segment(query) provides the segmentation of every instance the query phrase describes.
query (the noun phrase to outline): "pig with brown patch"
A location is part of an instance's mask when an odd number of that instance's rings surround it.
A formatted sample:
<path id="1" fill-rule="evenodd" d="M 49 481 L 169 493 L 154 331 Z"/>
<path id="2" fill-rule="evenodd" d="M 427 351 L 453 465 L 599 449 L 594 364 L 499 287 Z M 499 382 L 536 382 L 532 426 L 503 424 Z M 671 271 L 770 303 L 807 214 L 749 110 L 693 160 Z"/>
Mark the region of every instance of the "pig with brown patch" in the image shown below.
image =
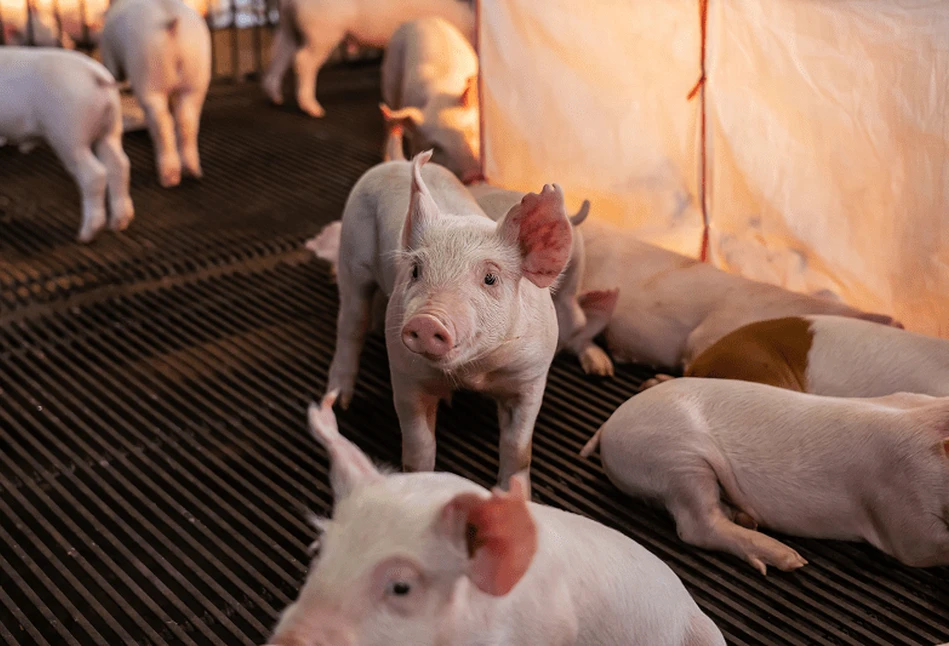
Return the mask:
<path id="1" fill-rule="evenodd" d="M 0 46 L 0 145 L 7 143 L 17 145 L 21 152 L 29 152 L 39 140 L 48 143 L 78 186 L 82 201 L 82 222 L 78 235 L 79 242 L 90 242 L 107 222 L 114 231 L 126 228 L 134 217 L 134 209 L 129 193 L 129 161 L 122 147 L 122 111 L 116 81 L 106 68 L 85 55 L 60 49 Z M 107 192 L 111 216 L 107 218 L 106 200 Z"/>
<path id="2" fill-rule="evenodd" d="M 159 181 L 164 188 L 180 184 L 182 172 L 197 178 L 202 176 L 198 145 L 198 137 L 201 113 L 211 78 L 211 36 L 204 19 L 193 9 L 179 0 L 117 0 L 108 8 L 100 41 L 103 63 L 120 80 L 128 79 L 136 99 L 144 111 L 154 148 Z"/>
<path id="3" fill-rule="evenodd" d="M 870 399 L 824 397 L 743 381 L 685 378 L 658 385 L 628 400 L 607 421 L 581 453 L 589 456 L 598 441 L 605 472 L 616 486 L 629 495 L 659 502 L 673 515 L 681 539 L 702 548 L 725 551 L 744 559 L 763 574 L 769 565 L 789 572 L 807 563 L 795 550 L 756 530 L 757 525 L 793 536 L 867 542 L 909 566 L 925 567 L 949 564 L 949 399 L 905 393 Z"/>
<path id="4" fill-rule="evenodd" d="M 411 156 L 428 149 L 433 149 L 432 161 L 449 169 L 466 184 L 480 178 L 480 119 L 478 95 L 478 59 L 470 43 L 452 24 L 442 18 L 431 17 L 401 24 L 392 36 L 383 58 L 381 76 L 383 103 L 381 108 L 389 129 L 386 146 L 387 158 L 391 157 L 404 135 Z"/>
<path id="5" fill-rule="evenodd" d="M 528 501 L 524 474 L 512 477 L 508 492 L 489 491 L 462 477 L 445 473 L 388 474 L 379 471 L 357 447 L 340 435 L 331 409 L 313 406 L 309 410 L 310 429 L 329 454 L 334 502 L 332 520 L 315 520 L 321 531 L 319 550 L 297 599 L 284 610 L 268 643 L 274 646 L 504 645 L 509 646 L 626 646 L 633 643 L 654 646 L 723 646 L 726 642 L 712 621 L 702 612 L 669 567 L 623 534 L 580 516 Z"/>
<path id="6" fill-rule="evenodd" d="M 949 396 L 949 341 L 857 319 L 823 315 L 800 317 L 789 317 L 752 323 L 730 333 L 705 350 L 686 367 L 685 376 L 752 381 L 803 392 L 840 397 L 876 397 L 901 392 L 919 393 L 943 397 Z"/>
<path id="7" fill-rule="evenodd" d="M 430 150 L 407 162 L 387 162 L 370 169 L 353 187 L 342 218 L 337 276 L 340 298 L 336 350 L 330 369 L 325 402 L 350 403 L 375 292 L 380 289 L 388 299 L 385 331 L 395 405 L 403 435 L 403 467 L 410 471 L 431 471 L 435 465 L 435 423 L 438 403 L 459 388 L 486 393 L 497 401 L 500 429 L 499 482 L 506 482 L 513 473 L 529 468 L 533 430 L 558 339 L 557 318 L 550 290 L 567 263 L 573 238 L 559 187 L 546 185 L 540 194 L 528 194 L 497 223 L 487 217 L 457 178 L 445 168 L 429 162 Z"/>
<path id="8" fill-rule="evenodd" d="M 751 322 L 794 315 L 831 314 L 878 322 L 897 327 L 903 327 L 887 315 L 868 313 L 830 299 L 797 293 L 719 270 L 711 265 L 638 240 L 631 232 L 591 220 L 584 227 L 584 252 L 586 257 L 581 292 L 619 288 L 619 301 L 604 333 L 613 361 L 642 363 L 669 369 L 680 369 L 726 334 Z M 598 346 L 591 343 L 579 352 L 590 355 L 585 361 L 590 365 L 603 365 L 609 360 Z"/>
<path id="9" fill-rule="evenodd" d="M 344 41 L 356 42 L 370 47 L 385 47 L 400 25 L 427 17 L 440 17 L 455 26 L 470 42 L 474 42 L 474 14 L 470 5 L 462 0 L 280 0 L 280 18 L 272 48 L 271 62 L 263 78 L 263 89 L 275 104 L 283 104 L 282 84 L 284 76 L 292 64 L 296 72 L 297 86 L 297 102 L 301 110 L 314 117 L 321 117 L 326 113 L 316 96 L 318 72 L 333 51 Z"/>

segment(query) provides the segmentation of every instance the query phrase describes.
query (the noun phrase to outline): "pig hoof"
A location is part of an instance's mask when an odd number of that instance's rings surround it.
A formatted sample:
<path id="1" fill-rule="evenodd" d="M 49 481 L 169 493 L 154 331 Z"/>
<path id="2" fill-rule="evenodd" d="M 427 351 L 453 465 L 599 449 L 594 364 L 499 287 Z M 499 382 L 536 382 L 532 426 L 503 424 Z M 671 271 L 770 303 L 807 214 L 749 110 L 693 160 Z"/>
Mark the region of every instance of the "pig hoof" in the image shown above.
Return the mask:
<path id="1" fill-rule="evenodd" d="M 752 546 L 752 552 L 746 554 L 746 558 L 750 564 L 758 570 L 762 575 L 766 575 L 767 565 L 771 565 L 782 571 L 789 572 L 805 566 L 808 562 L 794 550 L 781 543 L 763 535 L 759 535 L 758 538 L 764 539 Z"/>
<path id="2" fill-rule="evenodd" d="M 190 166 L 185 168 L 185 174 L 190 177 L 196 179 L 200 179 L 204 176 L 201 168 L 198 164 L 198 166 Z"/>
<path id="3" fill-rule="evenodd" d="M 284 101 L 284 98 L 280 87 L 281 83 L 268 77 L 264 80 L 262 85 L 264 92 L 271 102 L 277 105 L 282 105 Z"/>
<path id="4" fill-rule="evenodd" d="M 176 169 L 175 170 L 163 171 L 160 175 L 159 179 L 161 187 L 168 188 L 175 187 L 179 185 L 181 181 L 181 171 Z"/>
<path id="5" fill-rule="evenodd" d="M 319 118 L 325 116 L 325 109 L 317 102 L 315 101 L 311 103 L 301 103 L 299 107 L 305 113 L 312 117 Z"/>
<path id="6" fill-rule="evenodd" d="M 77 242 L 84 244 L 88 244 L 95 238 L 101 227 L 89 228 L 85 228 L 81 229 L 77 237 Z"/>
<path id="7" fill-rule="evenodd" d="M 657 374 L 655 377 L 645 381 L 641 387 L 640 392 L 648 389 L 658 385 L 667 381 L 675 379 L 673 376 L 662 374 Z"/>
<path id="8" fill-rule="evenodd" d="M 594 347 L 587 350 L 580 355 L 581 366 L 585 373 L 600 376 L 614 376 L 614 369 L 613 362 L 605 352 L 598 347 Z"/>

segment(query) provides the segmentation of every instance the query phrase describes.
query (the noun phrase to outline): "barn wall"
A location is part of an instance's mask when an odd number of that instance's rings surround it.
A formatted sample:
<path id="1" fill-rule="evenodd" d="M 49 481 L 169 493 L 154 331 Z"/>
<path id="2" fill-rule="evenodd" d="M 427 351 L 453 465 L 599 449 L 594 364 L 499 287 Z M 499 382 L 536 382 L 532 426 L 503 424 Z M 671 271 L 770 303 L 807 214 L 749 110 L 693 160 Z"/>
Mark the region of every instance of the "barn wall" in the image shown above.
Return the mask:
<path id="1" fill-rule="evenodd" d="M 705 86 L 694 101 L 686 98 L 701 71 L 700 13 L 698 0 L 584 3 L 582 13 L 574 2 L 528 0 L 480 0 L 486 174 L 493 182 L 533 190 L 545 181 L 560 180 L 574 202 L 588 195 L 594 202 L 594 216 L 619 223 L 662 245 L 697 256 L 702 241 L 700 119 L 703 100 L 706 114 L 704 148 L 710 261 L 723 268 L 800 291 L 829 291 L 856 305 L 894 313 L 912 329 L 949 337 L 949 4 L 920 0 L 768 0 L 708 0 Z"/>

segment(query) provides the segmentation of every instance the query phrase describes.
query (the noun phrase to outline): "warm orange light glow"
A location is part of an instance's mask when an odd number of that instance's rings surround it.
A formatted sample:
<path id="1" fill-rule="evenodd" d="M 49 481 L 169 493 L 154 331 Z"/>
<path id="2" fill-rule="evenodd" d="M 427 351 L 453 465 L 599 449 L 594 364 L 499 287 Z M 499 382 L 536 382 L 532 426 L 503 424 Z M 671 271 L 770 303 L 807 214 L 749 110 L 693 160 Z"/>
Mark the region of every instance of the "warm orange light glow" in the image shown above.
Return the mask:
<path id="1" fill-rule="evenodd" d="M 63 31 L 75 38 L 82 33 L 82 12 L 91 32 L 96 33 L 101 29 L 104 15 L 109 5 L 109 0 L 85 0 L 80 7 L 80 0 L 29 0 L 30 7 L 40 22 L 55 29 L 56 21 L 55 16 L 58 11 Z M 27 0 L 0 0 L 0 16 L 7 28 L 25 29 L 27 13 Z M 231 0 L 183 0 L 205 16 L 212 1 L 216 13 L 230 10 Z"/>

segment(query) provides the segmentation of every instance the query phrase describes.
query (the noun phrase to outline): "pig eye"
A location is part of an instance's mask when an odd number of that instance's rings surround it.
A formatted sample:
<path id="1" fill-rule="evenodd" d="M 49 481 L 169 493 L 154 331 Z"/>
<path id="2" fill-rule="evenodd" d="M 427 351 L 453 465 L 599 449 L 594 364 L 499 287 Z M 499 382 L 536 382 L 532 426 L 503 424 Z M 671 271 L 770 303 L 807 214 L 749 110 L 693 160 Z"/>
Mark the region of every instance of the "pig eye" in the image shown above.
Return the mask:
<path id="1" fill-rule="evenodd" d="M 398 581 L 392 583 L 390 587 L 390 591 L 394 596 L 403 597 L 408 595 L 411 591 L 411 585 L 403 581 Z"/>
<path id="2" fill-rule="evenodd" d="M 417 263 L 415 263 L 414 265 L 413 263 L 412 274 L 412 279 L 414 280 L 418 280 L 419 276 L 419 267 Z"/>
<path id="3" fill-rule="evenodd" d="M 498 279 L 497 275 L 493 273 L 487 273 L 484 278 L 484 283 L 489 286 L 495 285 Z"/>

